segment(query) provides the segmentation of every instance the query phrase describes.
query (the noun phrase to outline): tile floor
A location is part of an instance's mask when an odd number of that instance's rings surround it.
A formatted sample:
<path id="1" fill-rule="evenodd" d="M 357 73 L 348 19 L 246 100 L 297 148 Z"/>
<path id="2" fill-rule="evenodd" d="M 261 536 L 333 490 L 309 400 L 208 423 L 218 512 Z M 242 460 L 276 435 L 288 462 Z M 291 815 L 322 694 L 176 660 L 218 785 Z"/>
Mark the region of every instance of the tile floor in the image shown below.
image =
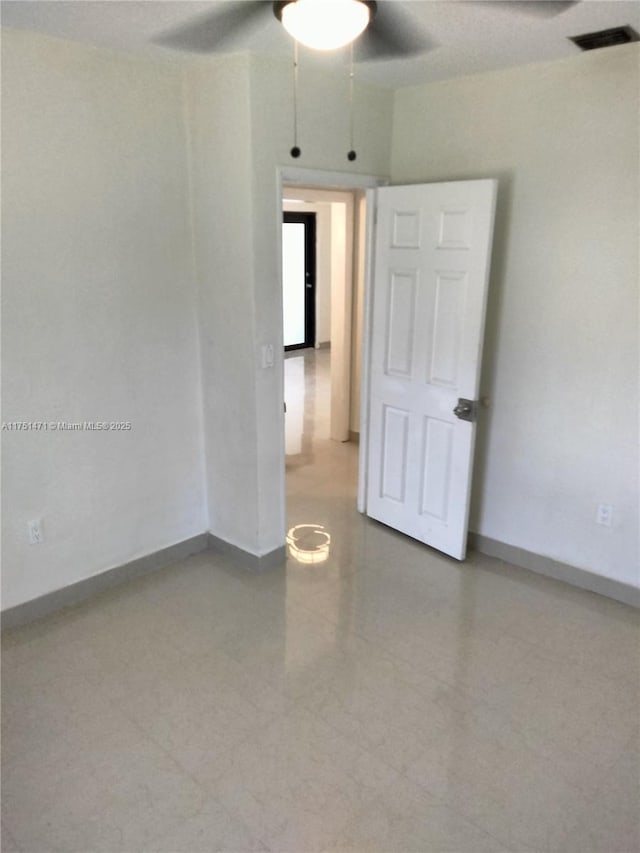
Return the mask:
<path id="1" fill-rule="evenodd" d="M 398 853 L 482 853 L 486 851 L 561 851 L 565 853 L 636 853 L 640 850 L 639 793 L 639 627 L 637 614 L 625 606 L 475 554 L 461 565 L 359 516 L 354 509 L 356 454 L 353 446 L 330 443 L 326 437 L 327 353 L 308 353 L 287 358 L 289 423 L 300 435 L 288 437 L 289 524 L 324 525 L 331 538 L 327 560 L 313 563 L 295 561 L 263 575 L 252 575 L 212 553 L 199 555 L 6 635 L 3 639 L 2 850 L 28 853 L 109 851 L 113 853 L 212 853 L 216 851 L 380 851 Z M 300 560 L 327 538 L 299 538 Z M 307 372 L 306 399 L 294 401 L 293 385 Z"/>

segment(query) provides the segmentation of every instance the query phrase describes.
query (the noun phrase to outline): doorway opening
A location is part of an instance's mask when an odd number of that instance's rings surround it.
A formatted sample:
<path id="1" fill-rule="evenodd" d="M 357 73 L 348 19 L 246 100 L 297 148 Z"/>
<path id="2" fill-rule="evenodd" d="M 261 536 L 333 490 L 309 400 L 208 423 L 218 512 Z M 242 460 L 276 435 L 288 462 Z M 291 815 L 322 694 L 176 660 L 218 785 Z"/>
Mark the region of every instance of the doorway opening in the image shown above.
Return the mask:
<path id="1" fill-rule="evenodd" d="M 330 382 L 329 420 L 331 439 L 342 442 L 356 439 L 359 431 L 360 346 L 362 317 L 362 295 L 364 287 L 364 218 L 366 207 L 363 193 L 348 189 L 328 189 L 316 187 L 284 186 L 283 191 L 283 219 L 299 222 L 306 216 L 314 215 L 316 222 L 316 241 L 315 250 L 316 274 L 313 278 L 315 334 L 312 340 L 307 336 L 303 345 L 287 337 L 286 327 L 284 339 L 285 351 L 291 345 L 330 350 Z M 288 236 L 283 233 L 283 286 L 289 262 L 286 256 Z M 283 309 L 286 318 L 288 311 L 288 293 L 283 291 Z M 298 262 L 298 288 L 303 287 L 301 268 Z M 311 288 L 305 287 L 309 297 Z"/>
<path id="2" fill-rule="evenodd" d="M 283 202 L 283 288 L 285 422 L 285 449 L 287 536 L 288 553 L 298 561 L 315 563 L 327 551 L 339 518 L 353 520 L 357 505 L 360 374 L 360 352 L 364 282 L 364 231 L 366 207 L 364 194 L 351 190 L 330 190 L 311 187 L 285 187 Z M 303 270 L 301 222 L 309 221 L 309 216 L 315 221 L 315 271 Z M 311 279 L 315 285 L 313 289 L 315 327 L 313 337 L 302 333 L 302 289 L 309 298 Z M 288 334 L 287 316 L 296 304 L 298 308 L 297 336 Z M 290 247 L 289 223 L 298 230 L 295 244 Z M 295 284 L 289 280 L 289 269 L 295 270 Z M 296 287 L 292 298 L 287 290 Z"/>
<path id="3" fill-rule="evenodd" d="M 360 373 L 364 298 L 366 191 L 385 182 L 375 177 L 322 172 L 291 168 L 280 170 L 278 177 L 278 194 L 281 223 L 284 213 L 312 213 L 316 219 L 315 336 L 312 346 L 284 352 L 283 383 L 285 394 L 283 477 L 288 553 L 297 560 L 320 562 L 329 546 L 325 529 L 318 540 L 318 524 L 333 527 L 348 516 L 357 516 L 360 412 Z M 308 544 L 314 554 L 302 553 Z"/>

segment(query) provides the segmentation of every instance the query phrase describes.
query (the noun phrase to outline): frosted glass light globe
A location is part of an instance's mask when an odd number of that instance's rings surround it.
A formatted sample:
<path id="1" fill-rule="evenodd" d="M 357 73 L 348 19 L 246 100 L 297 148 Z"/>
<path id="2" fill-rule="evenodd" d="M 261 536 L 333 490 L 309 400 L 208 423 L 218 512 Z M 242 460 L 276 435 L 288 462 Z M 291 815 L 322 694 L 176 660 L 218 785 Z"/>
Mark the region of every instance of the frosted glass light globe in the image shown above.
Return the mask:
<path id="1" fill-rule="evenodd" d="M 368 6 L 360 0 L 296 0 L 282 8 L 281 19 L 286 30 L 299 42 L 311 48 L 319 50 L 333 50 L 347 45 L 363 32 L 370 20 L 370 12 Z"/>

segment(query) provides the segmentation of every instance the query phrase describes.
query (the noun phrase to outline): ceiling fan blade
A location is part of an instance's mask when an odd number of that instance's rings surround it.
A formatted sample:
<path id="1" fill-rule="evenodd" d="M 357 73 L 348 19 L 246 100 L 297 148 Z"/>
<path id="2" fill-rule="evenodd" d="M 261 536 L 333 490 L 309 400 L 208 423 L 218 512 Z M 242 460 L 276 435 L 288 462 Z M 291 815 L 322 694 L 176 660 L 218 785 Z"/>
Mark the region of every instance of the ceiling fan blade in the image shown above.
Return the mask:
<path id="1" fill-rule="evenodd" d="M 548 18 L 561 14 L 581 1 L 579 0 L 471 0 L 479 4 L 504 9 L 510 12 L 517 12 L 532 16 Z"/>
<path id="2" fill-rule="evenodd" d="M 435 42 L 419 30 L 414 20 L 395 3 L 382 1 L 378 2 L 375 16 L 362 35 L 354 42 L 354 54 L 356 61 L 371 61 L 404 58 L 421 54 L 437 46 Z"/>
<path id="3" fill-rule="evenodd" d="M 247 31 L 252 24 L 256 24 L 265 13 L 271 14 L 271 3 L 264 0 L 228 0 L 223 4 L 224 8 L 202 15 L 186 24 L 162 34 L 154 39 L 154 43 L 170 48 L 197 53 L 208 53 L 224 47 L 236 37 L 246 37 Z"/>

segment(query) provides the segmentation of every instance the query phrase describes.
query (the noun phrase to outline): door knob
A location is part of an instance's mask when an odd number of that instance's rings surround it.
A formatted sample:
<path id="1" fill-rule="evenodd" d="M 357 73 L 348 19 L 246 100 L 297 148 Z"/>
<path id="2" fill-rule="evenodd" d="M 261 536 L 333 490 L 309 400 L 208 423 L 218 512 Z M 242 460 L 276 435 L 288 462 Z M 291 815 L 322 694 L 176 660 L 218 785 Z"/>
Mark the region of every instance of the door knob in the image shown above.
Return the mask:
<path id="1" fill-rule="evenodd" d="M 475 422 L 477 415 L 477 402 L 459 397 L 457 404 L 453 410 L 453 412 L 459 419 L 471 422 Z"/>

